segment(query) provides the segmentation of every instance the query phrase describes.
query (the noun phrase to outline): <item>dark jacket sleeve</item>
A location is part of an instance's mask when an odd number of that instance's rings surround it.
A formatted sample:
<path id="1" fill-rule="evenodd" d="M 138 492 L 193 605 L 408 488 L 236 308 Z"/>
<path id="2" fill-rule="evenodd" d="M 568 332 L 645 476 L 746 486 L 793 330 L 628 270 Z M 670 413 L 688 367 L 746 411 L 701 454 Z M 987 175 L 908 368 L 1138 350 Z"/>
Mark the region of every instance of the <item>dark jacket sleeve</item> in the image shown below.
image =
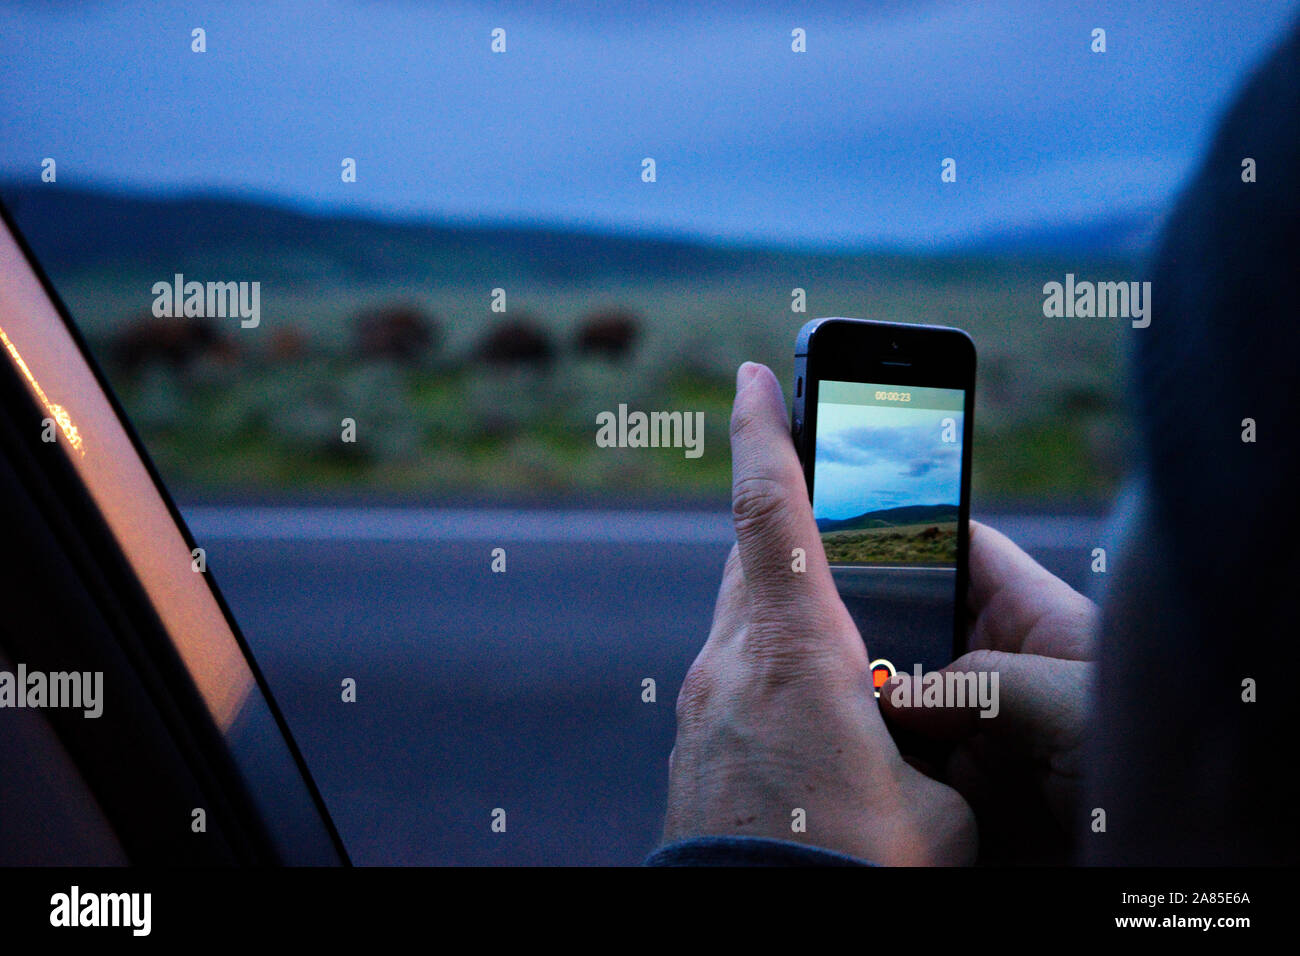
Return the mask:
<path id="1" fill-rule="evenodd" d="M 873 866 L 870 862 L 832 851 L 789 841 L 752 837 L 740 837 L 703 836 L 674 842 L 661 847 L 652 852 L 643 863 L 647 866 L 705 866 L 728 867 L 768 866 Z"/>

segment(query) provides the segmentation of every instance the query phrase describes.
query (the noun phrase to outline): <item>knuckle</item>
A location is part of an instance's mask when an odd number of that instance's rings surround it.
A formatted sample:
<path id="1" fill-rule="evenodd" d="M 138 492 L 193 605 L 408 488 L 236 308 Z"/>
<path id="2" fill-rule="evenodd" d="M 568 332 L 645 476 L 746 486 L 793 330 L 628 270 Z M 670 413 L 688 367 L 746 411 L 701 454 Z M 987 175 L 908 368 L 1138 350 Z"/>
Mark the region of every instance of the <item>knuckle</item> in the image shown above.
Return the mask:
<path id="1" fill-rule="evenodd" d="M 785 510 L 788 504 L 788 491 L 784 484 L 770 476 L 747 476 L 736 481 L 733 486 L 732 503 L 733 518 L 738 536 L 759 531 Z"/>
<path id="2" fill-rule="evenodd" d="M 679 721 L 688 720 L 701 714 L 706 708 L 713 692 L 714 680 L 707 667 L 697 658 L 687 671 L 678 694 L 675 711 Z"/>
<path id="3" fill-rule="evenodd" d="M 744 648 L 750 678 L 757 686 L 767 689 L 779 689 L 799 684 L 820 674 L 822 661 L 815 644 L 803 640 L 780 622 L 759 621 L 754 622 L 747 633 Z"/>
<path id="4" fill-rule="evenodd" d="M 752 410 L 738 402 L 733 408 L 730 420 L 730 435 L 733 440 L 743 437 L 760 425 L 760 419 Z"/>
<path id="5" fill-rule="evenodd" d="M 948 666 L 947 670 L 963 672 L 973 672 L 996 671 L 1000 668 L 1006 656 L 1005 652 L 988 649 L 978 649 L 969 652 L 960 657 Z"/>

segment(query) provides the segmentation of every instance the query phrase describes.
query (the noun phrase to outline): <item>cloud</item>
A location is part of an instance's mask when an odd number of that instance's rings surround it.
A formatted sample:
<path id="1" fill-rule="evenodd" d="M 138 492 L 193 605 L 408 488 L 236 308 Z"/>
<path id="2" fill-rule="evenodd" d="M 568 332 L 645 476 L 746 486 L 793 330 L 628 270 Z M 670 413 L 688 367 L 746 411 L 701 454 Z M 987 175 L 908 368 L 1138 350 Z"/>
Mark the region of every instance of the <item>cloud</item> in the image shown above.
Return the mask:
<path id="1" fill-rule="evenodd" d="M 879 509 L 918 504 L 957 504 L 960 490 L 961 445 L 941 442 L 942 419 L 961 415 L 941 410 L 870 407 L 856 407 L 826 406 L 818 426 L 814 491 L 814 513 L 817 518 L 844 518 Z M 859 424 L 865 413 L 879 418 L 879 424 Z"/>
<path id="2" fill-rule="evenodd" d="M 920 477 L 940 467 L 951 467 L 959 462 L 960 446 L 940 442 L 941 427 L 937 419 L 904 426 L 857 426 L 818 436 L 817 459 L 819 465 L 824 463 L 863 467 L 876 466 L 890 466 L 901 476 Z"/>

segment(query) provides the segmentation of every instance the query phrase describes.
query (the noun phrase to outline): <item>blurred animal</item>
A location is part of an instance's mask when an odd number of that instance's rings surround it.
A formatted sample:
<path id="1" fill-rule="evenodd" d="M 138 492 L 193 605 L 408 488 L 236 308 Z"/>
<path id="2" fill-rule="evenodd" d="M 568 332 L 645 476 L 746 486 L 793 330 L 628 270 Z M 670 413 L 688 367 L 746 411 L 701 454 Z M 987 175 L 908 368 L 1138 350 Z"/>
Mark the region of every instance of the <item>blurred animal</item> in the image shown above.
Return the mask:
<path id="1" fill-rule="evenodd" d="M 479 347 L 478 356 L 488 364 L 499 366 L 548 366 L 554 361 L 556 348 L 549 334 L 528 318 L 516 318 L 498 324 L 485 336 Z"/>
<path id="2" fill-rule="evenodd" d="M 608 308 L 591 312 L 585 317 L 578 330 L 575 346 L 578 354 L 585 356 L 593 355 L 615 360 L 622 360 L 629 357 L 640 334 L 640 319 L 632 312 L 618 308 Z"/>
<path id="3" fill-rule="evenodd" d="M 293 326 L 275 327 L 271 332 L 267 348 L 267 355 L 272 361 L 281 362 L 293 361 L 305 357 L 310 350 L 310 345 L 306 336 L 299 328 Z"/>
<path id="4" fill-rule="evenodd" d="M 146 311 L 133 319 L 110 340 L 108 350 L 110 361 L 124 371 L 133 374 L 151 365 L 165 365 L 185 371 L 202 360 L 209 360 L 224 364 L 235 361 L 240 353 L 234 342 L 220 332 L 214 322 L 205 318 L 183 317 L 157 317 Z"/>
<path id="5" fill-rule="evenodd" d="M 416 307 L 408 304 L 396 304 L 375 308 L 358 314 L 354 320 L 353 339 L 355 349 L 362 358 L 395 360 L 401 362 L 417 362 L 432 352 L 439 343 L 440 335 L 436 322 Z"/>

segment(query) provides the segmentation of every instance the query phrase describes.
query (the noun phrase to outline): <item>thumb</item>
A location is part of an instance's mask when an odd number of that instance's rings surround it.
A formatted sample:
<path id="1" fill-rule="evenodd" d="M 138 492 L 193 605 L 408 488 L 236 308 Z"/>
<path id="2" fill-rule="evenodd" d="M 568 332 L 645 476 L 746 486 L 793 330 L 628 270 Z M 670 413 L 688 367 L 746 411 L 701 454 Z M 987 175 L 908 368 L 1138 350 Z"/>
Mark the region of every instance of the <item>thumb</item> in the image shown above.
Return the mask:
<path id="1" fill-rule="evenodd" d="M 747 362 L 738 369 L 736 396 L 731 419 L 731 447 L 733 462 L 732 510 L 740 561 L 752 604 L 759 611 L 784 611 L 793 605 L 807 607 L 806 601 L 817 594 L 834 593 L 834 585 L 814 520 L 802 468 L 792 441 L 781 389 L 773 373 L 763 365 Z M 791 574 L 792 552 L 801 547 L 806 555 L 806 573 Z"/>
<path id="2" fill-rule="evenodd" d="M 919 687 L 914 675 L 900 674 L 881 688 L 880 706 L 887 719 L 899 727 L 932 739 L 958 741 L 980 733 L 1003 737 L 1019 743 L 1035 756 L 1044 756 L 1067 746 L 1081 735 L 1093 665 L 1087 662 L 997 651 L 981 650 L 966 654 L 943 669 L 923 676 Z"/>

